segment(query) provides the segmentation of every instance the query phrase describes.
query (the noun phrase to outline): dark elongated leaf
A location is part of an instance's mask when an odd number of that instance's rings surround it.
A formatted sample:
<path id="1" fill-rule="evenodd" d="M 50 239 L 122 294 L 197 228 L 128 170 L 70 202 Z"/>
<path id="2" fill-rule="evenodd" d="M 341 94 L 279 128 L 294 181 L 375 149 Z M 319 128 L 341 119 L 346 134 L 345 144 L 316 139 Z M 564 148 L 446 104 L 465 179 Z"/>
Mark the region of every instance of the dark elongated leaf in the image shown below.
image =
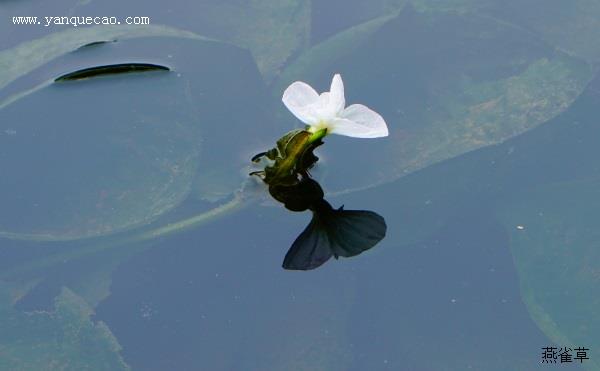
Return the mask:
<path id="1" fill-rule="evenodd" d="M 91 67 L 68 73 L 56 78 L 55 82 L 80 80 L 95 77 L 110 75 L 139 72 L 160 71 L 170 71 L 169 67 L 148 63 L 123 63 L 111 65 Z"/>

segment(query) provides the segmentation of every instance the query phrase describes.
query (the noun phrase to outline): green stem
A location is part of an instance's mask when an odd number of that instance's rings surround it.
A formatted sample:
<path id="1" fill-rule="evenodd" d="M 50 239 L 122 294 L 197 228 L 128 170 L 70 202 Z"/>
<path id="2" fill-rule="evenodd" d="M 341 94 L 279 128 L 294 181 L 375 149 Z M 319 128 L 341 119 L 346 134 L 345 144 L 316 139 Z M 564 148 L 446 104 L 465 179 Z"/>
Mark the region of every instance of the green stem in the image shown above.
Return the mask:
<path id="1" fill-rule="evenodd" d="M 310 144 L 321 139 L 327 135 L 327 128 L 323 128 L 325 129 L 321 129 L 313 133 L 309 139 L 308 138 L 308 143 Z"/>
<path id="2" fill-rule="evenodd" d="M 177 222 L 168 224 L 164 226 L 148 231 L 139 234 L 135 237 L 135 241 L 144 241 L 192 229 L 197 227 L 209 221 L 213 220 L 237 209 L 247 203 L 241 192 L 236 194 L 232 200 L 226 203 L 208 211 Z"/>

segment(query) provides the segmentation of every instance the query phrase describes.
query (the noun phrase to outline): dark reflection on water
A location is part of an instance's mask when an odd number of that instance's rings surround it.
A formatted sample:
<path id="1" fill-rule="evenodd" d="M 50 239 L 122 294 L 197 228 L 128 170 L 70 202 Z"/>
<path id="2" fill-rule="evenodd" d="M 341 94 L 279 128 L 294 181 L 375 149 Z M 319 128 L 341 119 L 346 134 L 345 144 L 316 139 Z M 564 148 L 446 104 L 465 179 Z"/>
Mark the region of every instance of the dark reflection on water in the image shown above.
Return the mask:
<path id="1" fill-rule="evenodd" d="M 270 161 L 263 170 L 250 173 L 261 178 L 268 187 L 270 195 L 285 206 L 289 211 L 300 212 L 310 210 L 312 217 L 310 223 L 296 239 L 287 253 L 283 262 L 283 268 L 293 270 L 312 270 L 322 265 L 332 257 L 350 257 L 355 256 L 373 247 L 384 238 L 387 228 L 383 217 L 372 211 L 358 210 L 344 210 L 343 206 L 335 210 L 324 198 L 324 192 L 319 183 L 312 178 L 309 172 L 319 160 L 313 151 L 323 143 L 322 138 L 308 131 L 304 130 L 295 130 L 286 134 L 276 142 L 276 147 L 266 152 L 262 152 L 252 157 L 252 161 L 257 163 L 264 159 Z"/>
<path id="2" fill-rule="evenodd" d="M 312 213 L 312 218 L 309 224 L 296 239 L 287 253 L 283 263 L 284 269 L 301 270 L 309 270 L 319 267 L 333 256 L 337 259 L 341 256 L 346 257 L 355 256 L 373 247 L 383 239 L 387 228 L 383 217 L 372 211 L 360 210 L 347 210 L 342 207 L 335 209 L 323 198 L 323 192 L 318 183 L 309 178 L 303 178 L 293 191 L 301 193 L 303 198 L 311 198 L 308 207 Z"/>

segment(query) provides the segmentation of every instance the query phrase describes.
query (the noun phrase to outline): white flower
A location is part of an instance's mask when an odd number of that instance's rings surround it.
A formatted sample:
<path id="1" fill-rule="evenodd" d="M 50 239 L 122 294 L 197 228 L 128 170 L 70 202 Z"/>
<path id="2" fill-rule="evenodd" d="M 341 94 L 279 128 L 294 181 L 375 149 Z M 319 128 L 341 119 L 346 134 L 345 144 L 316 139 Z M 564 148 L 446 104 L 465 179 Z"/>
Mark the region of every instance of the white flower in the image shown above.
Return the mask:
<path id="1" fill-rule="evenodd" d="M 384 137 L 388 135 L 388 128 L 383 118 L 377 113 L 362 104 L 355 104 L 345 107 L 344 87 L 340 74 L 335 74 L 332 80 L 330 92 L 324 92 L 319 95 L 312 87 L 305 83 L 298 81 L 291 84 L 284 92 L 282 100 L 286 107 L 300 120 L 310 126 L 308 130 L 314 133 L 321 129 L 327 128 L 327 134 L 331 133 L 353 137 L 366 138 Z"/>

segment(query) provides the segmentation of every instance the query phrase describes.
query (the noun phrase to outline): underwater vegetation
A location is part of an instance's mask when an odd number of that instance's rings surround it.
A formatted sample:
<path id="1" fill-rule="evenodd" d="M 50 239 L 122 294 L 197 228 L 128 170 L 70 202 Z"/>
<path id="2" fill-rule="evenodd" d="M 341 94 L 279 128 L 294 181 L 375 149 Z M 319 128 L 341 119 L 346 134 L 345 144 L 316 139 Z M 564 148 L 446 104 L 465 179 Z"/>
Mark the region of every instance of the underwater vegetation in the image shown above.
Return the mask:
<path id="1" fill-rule="evenodd" d="M 118 11 L 131 12 L 141 9 L 154 19 L 183 29 L 159 25 L 62 28 L 16 27 L 9 21 L 0 24 L 0 183 L 0 312 L 0 369 L 142 369 L 194 369 L 301 370 L 426 369 L 445 370 L 466 369 L 464 349 L 471 348 L 468 367 L 488 370 L 531 369 L 532 349 L 549 341 L 566 346 L 582 345 L 592 349 L 587 369 L 599 369 L 597 224 L 599 83 L 600 51 L 600 2 L 587 0 L 375 1 L 204 1 L 197 11 L 189 11 L 189 2 L 174 1 L 167 14 L 163 3 L 124 4 Z M 269 180 L 269 194 L 295 214 L 267 207 L 241 208 L 265 194 L 250 187 L 248 159 L 297 125 L 299 120 L 309 127 L 287 134 L 295 153 L 264 152 L 264 178 Z M 33 1 L 0 1 L 0 14 L 113 13 L 111 2 L 65 0 L 49 3 Z M 359 258 L 300 276 L 279 270 L 280 247 L 290 247 L 282 266 L 289 269 L 311 269 L 334 257 L 356 255 L 381 241 L 380 247 Z M 339 71 L 350 88 L 346 97 L 376 108 L 381 115 L 357 105 L 346 106 L 341 78 L 323 95 L 298 79 L 320 87 Z M 160 256 L 139 285 L 131 288 L 141 262 Z M 247 233 L 230 236 L 215 219 L 225 215 Z M 320 140 L 327 134 L 385 138 L 376 141 Z M 254 233 L 283 214 L 288 218 L 267 234 Z M 374 212 L 337 209 L 342 204 L 359 208 L 366 200 Z M 453 290 L 463 295 L 443 308 L 442 300 Z M 503 228 L 496 234 L 464 220 Z M 441 233 L 456 235 L 457 245 L 450 245 Z M 508 259 L 504 270 L 496 257 L 504 253 Z M 496 285 L 510 294 L 506 303 L 497 291 Z M 284 103 L 293 117 L 277 101 L 284 89 Z M 391 129 L 376 124 L 383 115 Z M 293 223 L 310 213 L 311 222 Z M 478 215 L 487 208 L 496 218 Z M 478 209 L 472 220 L 464 210 Z M 431 358 L 430 348 L 443 349 Z M 377 332 L 377 340 L 361 335 Z M 505 282 L 518 279 L 518 288 Z"/>

